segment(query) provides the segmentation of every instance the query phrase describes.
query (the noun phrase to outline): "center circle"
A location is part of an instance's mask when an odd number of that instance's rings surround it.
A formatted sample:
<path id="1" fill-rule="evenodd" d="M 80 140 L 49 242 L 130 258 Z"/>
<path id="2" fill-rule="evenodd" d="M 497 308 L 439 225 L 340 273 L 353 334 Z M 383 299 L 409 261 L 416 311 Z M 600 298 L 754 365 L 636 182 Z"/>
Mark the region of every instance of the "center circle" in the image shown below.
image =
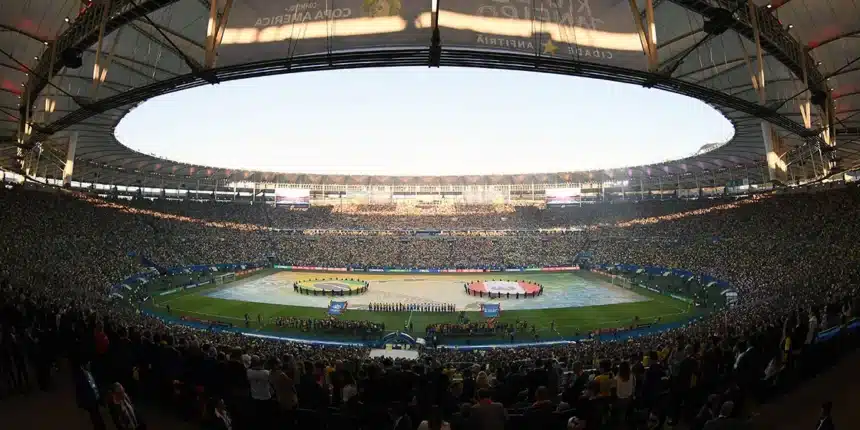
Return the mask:
<path id="1" fill-rule="evenodd" d="M 351 289 L 349 285 L 341 283 L 327 282 L 322 282 L 318 283 L 315 283 L 313 287 L 324 290 L 343 291 Z"/>

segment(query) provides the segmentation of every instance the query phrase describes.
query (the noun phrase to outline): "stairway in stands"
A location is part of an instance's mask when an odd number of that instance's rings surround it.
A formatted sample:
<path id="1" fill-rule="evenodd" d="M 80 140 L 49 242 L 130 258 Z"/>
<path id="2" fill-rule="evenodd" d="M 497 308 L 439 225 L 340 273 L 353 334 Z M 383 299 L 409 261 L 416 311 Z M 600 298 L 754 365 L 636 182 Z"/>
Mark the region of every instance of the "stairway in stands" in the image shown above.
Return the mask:
<path id="1" fill-rule="evenodd" d="M 267 233 L 270 248 L 269 249 L 269 256 L 274 256 L 277 261 L 278 254 L 277 239 L 276 234 L 275 227 L 272 222 L 269 212 L 270 209 L 267 204 L 263 203 L 264 204 L 260 204 L 264 215 L 265 222 L 265 226 L 269 229 Z"/>

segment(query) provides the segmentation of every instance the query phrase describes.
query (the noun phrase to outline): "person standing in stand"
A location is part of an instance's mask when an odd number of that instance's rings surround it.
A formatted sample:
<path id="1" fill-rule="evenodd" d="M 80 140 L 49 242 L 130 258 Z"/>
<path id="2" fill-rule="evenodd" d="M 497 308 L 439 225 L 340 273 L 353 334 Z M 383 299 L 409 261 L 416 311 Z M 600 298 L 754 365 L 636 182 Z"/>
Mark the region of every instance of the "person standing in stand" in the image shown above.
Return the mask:
<path id="1" fill-rule="evenodd" d="M 77 406 L 82 409 L 88 412 L 92 425 L 94 430 L 105 430 L 106 426 L 99 410 L 100 396 L 98 388 L 95 379 L 90 371 L 90 367 L 88 362 L 80 362 L 73 374 L 75 386 Z"/>

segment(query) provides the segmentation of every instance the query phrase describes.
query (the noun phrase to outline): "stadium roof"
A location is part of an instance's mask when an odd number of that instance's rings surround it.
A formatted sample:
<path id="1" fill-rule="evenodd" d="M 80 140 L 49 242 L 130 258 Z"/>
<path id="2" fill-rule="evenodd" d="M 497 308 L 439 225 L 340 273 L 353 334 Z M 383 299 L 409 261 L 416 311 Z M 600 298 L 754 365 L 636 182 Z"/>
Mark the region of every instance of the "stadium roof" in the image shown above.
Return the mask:
<path id="1" fill-rule="evenodd" d="M 75 180 L 160 186 L 168 182 L 259 181 L 290 183 L 383 184 L 557 183 L 612 179 L 677 182 L 706 180 L 721 183 L 734 178 L 767 179 L 761 119 L 770 121 L 786 146 L 791 173 L 799 178 L 813 177 L 823 169 L 818 154 L 822 116 L 817 113 L 832 100 L 838 167 L 845 170 L 860 165 L 860 6 L 850 0 L 730 0 L 541 0 L 531 9 L 532 1 L 442 0 L 437 21 L 430 12 L 430 0 L 341 0 L 333 10 L 320 9 L 324 3 L 283 0 L 219 0 L 213 10 L 224 25 L 206 37 L 214 5 L 208 0 L 25 0 L 0 4 L 0 167 L 17 170 L 20 146 L 26 159 L 40 146 L 38 164 L 31 163 L 31 175 L 60 178 L 69 134 L 78 131 Z M 173 162 L 133 151 L 114 139 L 114 127 L 138 103 L 160 94 L 232 79 L 326 69 L 411 65 L 486 67 L 576 75 L 644 85 L 697 97 L 718 108 L 735 126 L 735 137 L 725 145 L 706 145 L 693 157 L 657 164 L 609 170 L 481 177 L 377 177 L 241 171 Z M 653 3 L 657 56 L 647 56 L 647 4 Z M 763 102 L 750 78 L 760 67 L 766 84 Z M 19 142 L 19 133 L 28 119 L 33 131 Z M 810 98 L 815 102 L 805 121 L 801 110 Z M 755 28 L 759 28 L 761 52 L 757 52 Z M 634 3 L 641 20 L 633 19 Z M 74 68 L 79 53 L 81 65 Z"/>

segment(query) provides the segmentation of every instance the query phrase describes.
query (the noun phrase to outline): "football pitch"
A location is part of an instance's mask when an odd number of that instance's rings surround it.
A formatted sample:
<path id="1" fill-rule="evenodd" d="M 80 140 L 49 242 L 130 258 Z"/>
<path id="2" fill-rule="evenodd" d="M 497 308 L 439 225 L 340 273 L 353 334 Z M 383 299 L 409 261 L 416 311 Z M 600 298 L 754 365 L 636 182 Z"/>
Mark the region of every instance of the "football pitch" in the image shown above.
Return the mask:
<path id="1" fill-rule="evenodd" d="M 373 312 L 367 307 L 373 303 L 454 304 L 458 311 L 464 311 L 471 322 L 485 320 L 480 311 L 482 303 L 499 303 L 502 310 L 499 322 L 526 321 L 535 327 L 542 341 L 582 335 L 594 329 L 630 326 L 638 316 L 638 323 L 669 322 L 690 318 L 692 312 L 684 302 L 640 288 L 627 289 L 613 284 L 609 278 L 588 272 L 546 273 L 474 273 L 440 274 L 409 273 L 395 274 L 295 272 L 267 269 L 228 284 L 184 291 L 166 296 L 155 296 L 150 309 L 164 315 L 169 304 L 172 317 L 183 316 L 231 323 L 243 328 L 245 313 L 251 316 L 250 330 L 294 334 L 296 330 L 278 327 L 273 320 L 277 317 L 325 319 L 330 300 L 349 302 L 347 309 L 338 319 L 362 320 L 385 324 L 386 331 L 398 330 L 411 323 L 417 336 L 421 337 L 427 325 L 437 323 L 457 323 L 458 313 L 416 312 Z M 480 280 L 489 285 L 507 285 L 517 281 L 536 283 L 545 287 L 542 295 L 526 298 L 503 294 L 502 298 L 477 297 L 464 292 L 464 284 Z M 337 283 L 337 280 L 350 280 L 369 283 L 365 294 L 333 297 L 298 293 L 293 288 L 294 283 L 323 282 Z M 530 337 L 531 333 L 523 333 L 520 337 Z M 326 334 L 325 338 L 340 337 Z"/>

